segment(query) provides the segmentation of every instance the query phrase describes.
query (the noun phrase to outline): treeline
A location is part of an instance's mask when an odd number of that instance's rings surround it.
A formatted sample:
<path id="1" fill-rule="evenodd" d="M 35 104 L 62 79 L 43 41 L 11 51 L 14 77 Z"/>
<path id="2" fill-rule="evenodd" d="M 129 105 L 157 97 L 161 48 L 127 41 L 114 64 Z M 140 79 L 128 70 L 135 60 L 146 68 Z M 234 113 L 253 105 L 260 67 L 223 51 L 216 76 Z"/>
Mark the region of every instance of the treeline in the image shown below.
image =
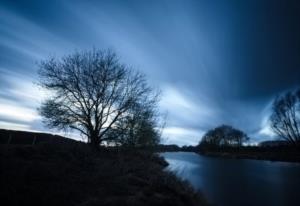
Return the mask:
<path id="1" fill-rule="evenodd" d="M 238 147 L 226 146 L 204 147 L 199 145 L 195 146 L 184 146 L 180 147 L 177 145 L 159 145 L 152 149 L 157 152 L 194 152 L 202 155 L 220 157 L 228 158 L 247 159 L 253 159 L 266 160 L 277 161 L 300 162 L 300 154 L 299 150 L 295 147 L 291 145 L 287 144 L 281 145 L 277 145 L 276 140 L 274 144 L 268 141 L 267 144 L 270 146 L 262 146 L 261 144 L 256 146 L 242 146 Z"/>
<path id="2" fill-rule="evenodd" d="M 190 150 L 207 155 L 240 158 L 263 159 L 269 160 L 292 161 L 300 162 L 300 88 L 280 95 L 274 100 L 271 115 L 269 120 L 272 131 L 279 137 L 276 140 L 260 142 L 255 146 L 251 146 L 248 144 L 250 139 L 246 133 L 240 130 L 227 125 L 222 125 L 206 132 L 201 139 L 198 145 Z"/>
<path id="3" fill-rule="evenodd" d="M 300 89 L 296 89 L 298 90 L 291 91 L 279 96 L 275 99 L 273 103 L 272 112 L 269 120 L 272 131 L 278 136 L 278 140 L 271 141 L 265 142 L 260 143 L 259 146 L 274 148 L 280 147 L 291 148 L 293 147 L 299 150 L 300 148 Z M 198 147 L 202 150 L 215 150 L 221 148 L 236 148 L 240 149 L 245 147 L 250 139 L 247 134 L 240 130 L 227 125 L 222 125 L 210 130 L 204 134 L 199 143 Z"/>
<path id="4" fill-rule="evenodd" d="M 157 151 L 182 151 L 195 152 L 207 155 L 240 158 L 263 159 L 285 161 L 293 161 L 300 162 L 300 89 L 295 89 L 297 90 L 290 91 L 279 96 L 274 100 L 271 115 L 269 120 L 272 131 L 279 137 L 276 140 L 260 142 L 254 146 L 249 145 L 250 138 L 246 133 L 229 125 L 221 125 L 206 132 L 202 137 L 197 146 L 187 146 L 179 147 L 175 145 L 158 146 Z"/>

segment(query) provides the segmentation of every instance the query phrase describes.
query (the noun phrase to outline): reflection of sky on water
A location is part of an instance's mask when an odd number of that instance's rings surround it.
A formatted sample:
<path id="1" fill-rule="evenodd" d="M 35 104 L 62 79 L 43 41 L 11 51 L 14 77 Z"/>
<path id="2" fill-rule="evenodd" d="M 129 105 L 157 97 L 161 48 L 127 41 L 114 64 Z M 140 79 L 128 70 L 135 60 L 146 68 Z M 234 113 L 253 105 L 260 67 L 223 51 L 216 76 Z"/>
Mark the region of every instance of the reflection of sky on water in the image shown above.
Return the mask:
<path id="1" fill-rule="evenodd" d="M 236 159 L 217 158 L 201 156 L 195 153 L 181 152 L 167 152 L 162 154 L 170 165 L 166 169 L 173 172 L 179 177 L 190 182 L 195 188 L 200 190 L 210 202 L 220 205 L 230 206 L 239 205 L 273 205 L 271 206 L 299 205 L 297 201 L 300 189 L 300 163 L 295 163 L 275 162 L 258 160 Z"/>
<path id="2" fill-rule="evenodd" d="M 174 153 L 168 153 L 168 152 L 163 154 L 169 164 L 167 168 L 166 169 L 173 172 L 174 173 L 179 177 L 185 180 L 188 180 L 195 188 L 200 189 L 203 184 L 201 181 L 201 177 L 200 179 L 198 171 L 204 166 L 198 161 L 197 162 L 197 158 L 193 158 L 195 154 L 194 153 L 178 152 L 178 154 L 183 154 L 183 156 L 178 155 L 173 157 Z M 185 157 L 188 156 L 190 161 L 186 161 Z"/>
<path id="3" fill-rule="evenodd" d="M 169 161 L 168 159 L 169 164 L 170 164 L 167 169 L 171 171 L 176 171 L 176 174 L 180 176 L 184 176 L 190 172 L 188 171 L 190 171 L 198 167 L 199 167 L 199 166 L 193 163 L 188 162 L 187 164 L 185 161 L 179 160 L 174 160 L 170 159 Z"/>

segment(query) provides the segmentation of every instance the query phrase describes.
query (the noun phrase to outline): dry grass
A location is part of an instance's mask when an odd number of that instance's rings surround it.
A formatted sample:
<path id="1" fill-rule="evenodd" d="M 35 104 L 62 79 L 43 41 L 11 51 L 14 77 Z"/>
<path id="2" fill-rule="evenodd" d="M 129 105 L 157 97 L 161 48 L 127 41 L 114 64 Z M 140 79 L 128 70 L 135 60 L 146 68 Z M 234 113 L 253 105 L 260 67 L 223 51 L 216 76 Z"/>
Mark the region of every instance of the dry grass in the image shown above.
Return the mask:
<path id="1" fill-rule="evenodd" d="M 166 164 L 163 158 L 149 152 L 131 149 L 109 149 L 103 148 L 98 151 L 93 150 L 83 143 L 70 143 L 50 144 L 48 143 L 34 146 L 17 145 L 6 146 L 2 144 L 0 153 L 1 169 L 1 202 L 5 205 L 81 205 L 89 206 L 94 205 L 198 205 L 207 205 L 204 199 L 187 184 L 179 180 L 172 174 L 162 171 Z"/>

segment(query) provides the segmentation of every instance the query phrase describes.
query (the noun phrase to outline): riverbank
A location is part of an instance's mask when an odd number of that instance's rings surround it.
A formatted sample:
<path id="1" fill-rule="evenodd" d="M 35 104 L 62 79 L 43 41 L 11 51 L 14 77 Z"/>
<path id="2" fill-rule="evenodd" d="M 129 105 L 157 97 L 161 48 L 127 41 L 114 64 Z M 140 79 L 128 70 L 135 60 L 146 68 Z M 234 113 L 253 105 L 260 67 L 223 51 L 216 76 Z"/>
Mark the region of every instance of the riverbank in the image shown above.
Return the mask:
<path id="1" fill-rule="evenodd" d="M 0 151 L 1 173 L 1 203 L 7 205 L 85 205 L 189 205 L 207 205 L 205 199 L 188 184 L 179 180 L 172 174 L 163 170 L 167 164 L 163 158 L 149 152 L 126 149 L 111 149 L 103 148 L 98 151 L 93 150 L 84 143 L 68 142 L 69 143 L 52 144 L 48 143 L 31 146 L 32 145 L 1 145 Z"/>
<path id="2" fill-rule="evenodd" d="M 226 148 L 210 149 L 201 149 L 197 151 L 198 154 L 215 157 L 232 158 L 241 159 L 245 159 L 266 160 L 272 161 L 295 162 L 299 162 L 300 164 L 300 153 L 299 149 L 292 147 L 287 146 L 273 147 L 264 147 L 248 146 L 250 147 L 234 148 L 230 147 Z"/>

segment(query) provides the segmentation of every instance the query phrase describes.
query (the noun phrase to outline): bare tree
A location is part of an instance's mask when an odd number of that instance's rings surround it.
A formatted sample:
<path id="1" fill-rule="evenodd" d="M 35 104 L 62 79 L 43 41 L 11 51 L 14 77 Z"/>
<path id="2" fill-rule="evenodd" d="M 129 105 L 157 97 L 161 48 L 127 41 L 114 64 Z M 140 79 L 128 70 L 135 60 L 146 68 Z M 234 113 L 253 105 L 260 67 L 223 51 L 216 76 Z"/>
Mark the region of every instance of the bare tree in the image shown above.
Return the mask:
<path id="1" fill-rule="evenodd" d="M 129 68 L 125 65 L 120 63 L 115 53 L 108 50 L 103 51 L 94 49 L 86 52 L 76 52 L 61 59 L 52 58 L 46 61 L 41 62 L 39 73 L 41 86 L 52 92 L 51 96 L 43 102 L 39 110 L 41 115 L 44 117 L 44 122 L 51 128 L 55 128 L 62 129 L 69 128 L 77 130 L 88 138 L 88 142 L 97 147 L 101 142 L 106 140 L 106 134 L 114 125 L 119 120 L 124 117 L 131 107 L 140 102 L 152 93 L 152 89 L 147 84 L 144 75 Z"/>
<path id="2" fill-rule="evenodd" d="M 271 121 L 271 126 L 274 132 L 278 135 L 283 139 L 295 145 L 299 145 L 300 141 L 300 89 L 297 91 L 293 92 L 289 92 L 279 97 L 277 97 L 273 103 L 273 112 L 270 119 Z"/>

